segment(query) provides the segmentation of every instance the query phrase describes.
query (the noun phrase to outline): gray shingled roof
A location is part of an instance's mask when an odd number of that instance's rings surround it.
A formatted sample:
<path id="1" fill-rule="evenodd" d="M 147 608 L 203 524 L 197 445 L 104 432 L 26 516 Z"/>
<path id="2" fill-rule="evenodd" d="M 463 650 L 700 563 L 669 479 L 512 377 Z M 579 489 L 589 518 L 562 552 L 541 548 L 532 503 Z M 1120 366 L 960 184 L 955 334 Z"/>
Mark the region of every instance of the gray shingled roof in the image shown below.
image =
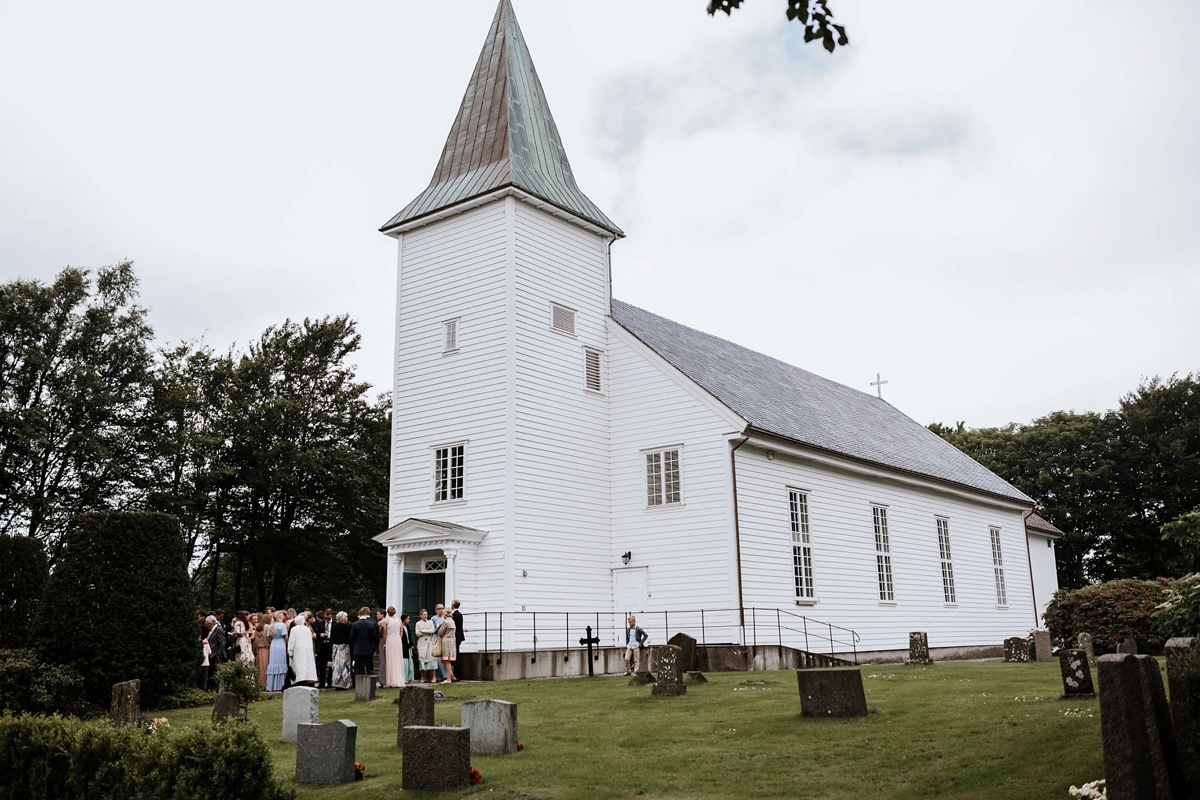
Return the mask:
<path id="1" fill-rule="evenodd" d="M 625 234 L 578 188 L 539 79 L 509 0 L 501 1 L 429 187 L 381 228 L 382 232 L 504 187 L 515 187 L 620 237 Z"/>
<path id="2" fill-rule="evenodd" d="M 1065 535 L 1062 531 L 1033 511 L 1027 511 L 1024 516 L 1025 527 L 1029 530 L 1033 530 L 1054 536 L 1061 537 Z"/>
<path id="3" fill-rule="evenodd" d="M 824 378 L 781 361 L 683 325 L 614 299 L 611 310 L 614 320 L 759 431 L 853 459 L 954 484 L 991 494 L 1031 503 L 1030 498 L 926 428 L 877 397 Z"/>

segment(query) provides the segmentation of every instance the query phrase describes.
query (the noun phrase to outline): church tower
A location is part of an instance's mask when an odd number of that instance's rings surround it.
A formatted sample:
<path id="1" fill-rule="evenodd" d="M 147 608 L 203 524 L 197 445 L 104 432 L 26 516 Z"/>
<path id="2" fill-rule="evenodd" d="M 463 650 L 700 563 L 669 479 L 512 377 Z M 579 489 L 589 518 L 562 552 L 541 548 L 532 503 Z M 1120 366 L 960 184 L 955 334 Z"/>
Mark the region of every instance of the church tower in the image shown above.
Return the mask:
<path id="1" fill-rule="evenodd" d="M 470 611 L 591 611 L 612 606 L 609 458 L 609 401 L 606 382 L 607 317 L 611 312 L 608 247 L 624 233 L 578 188 L 510 0 L 501 1 L 429 186 L 380 229 L 398 241 L 397 309 L 389 529 L 375 539 L 389 548 L 387 602 L 410 612 L 459 597 Z"/>

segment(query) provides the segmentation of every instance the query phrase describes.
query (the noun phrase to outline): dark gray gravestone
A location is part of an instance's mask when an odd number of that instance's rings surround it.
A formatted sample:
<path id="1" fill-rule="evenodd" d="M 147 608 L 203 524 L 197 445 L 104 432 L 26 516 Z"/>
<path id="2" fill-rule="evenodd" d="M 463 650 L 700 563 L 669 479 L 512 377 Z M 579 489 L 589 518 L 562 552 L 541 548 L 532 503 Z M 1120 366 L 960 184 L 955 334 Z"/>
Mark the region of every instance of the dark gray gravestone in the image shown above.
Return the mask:
<path id="1" fill-rule="evenodd" d="M 232 693 L 222 693 L 217 695 L 212 711 L 212 720 L 213 724 L 223 724 L 231 719 L 236 720 L 240 710 L 240 697 Z"/>
<path id="2" fill-rule="evenodd" d="M 423 686 L 407 685 L 400 689 L 397 736 L 397 746 L 403 748 L 403 732 L 406 727 L 413 726 L 432 727 L 435 723 L 435 703 L 434 690 Z"/>
<path id="3" fill-rule="evenodd" d="M 402 789 L 407 790 L 440 790 L 462 788 L 470 785 L 470 760 L 471 738 L 469 729 L 459 727 L 409 726 L 401 730 L 403 754 L 402 762 Z"/>
<path id="4" fill-rule="evenodd" d="M 926 632 L 910 632 L 909 637 L 909 654 L 905 661 L 906 664 L 927 665 L 933 663 L 929 655 L 928 636 Z"/>
<path id="5" fill-rule="evenodd" d="M 1086 653 L 1082 649 L 1061 650 L 1059 654 L 1060 668 L 1064 690 L 1063 699 L 1068 699 L 1082 697 L 1095 697 L 1095 691 Z"/>
<path id="6" fill-rule="evenodd" d="M 1077 648 L 1085 652 L 1090 667 L 1096 668 L 1096 657 L 1094 651 L 1092 636 L 1087 632 L 1078 634 L 1077 641 Z"/>
<path id="7" fill-rule="evenodd" d="M 286 743 L 296 743 L 298 725 L 302 723 L 309 724 L 319 724 L 319 690 L 310 687 L 292 686 L 283 692 L 283 708 L 282 741 Z"/>
<path id="8" fill-rule="evenodd" d="M 699 684 L 708 682 L 708 680 L 701 671 L 690 671 L 686 673 L 686 681 Z"/>
<path id="9" fill-rule="evenodd" d="M 1103 752 L 1107 795 L 1112 800 L 1172 800 L 1183 795 L 1183 777 L 1158 663 L 1151 657 L 1128 654 L 1103 655 L 1098 659 Z"/>
<path id="10" fill-rule="evenodd" d="M 1169 639 L 1165 648 L 1172 719 L 1186 784 L 1192 797 L 1200 798 L 1200 639 L 1190 637 Z"/>
<path id="11" fill-rule="evenodd" d="M 1005 662 L 1029 662 L 1029 647 L 1028 640 L 1024 637 L 1011 637 L 1004 640 L 1003 650 Z"/>
<path id="12" fill-rule="evenodd" d="M 111 689 L 110 720 L 113 725 L 119 728 L 131 724 L 140 724 L 140 680 L 136 679 L 130 681 L 114 684 Z"/>
<path id="13" fill-rule="evenodd" d="M 1137 643 L 1135 638 L 1129 637 L 1118 643 L 1117 648 L 1117 654 L 1130 654 L 1134 655 L 1138 654 Z"/>
<path id="14" fill-rule="evenodd" d="M 797 670 L 798 683 L 803 716 L 834 717 L 864 716 L 868 714 L 860 669 L 856 667 L 835 667 Z"/>
<path id="15" fill-rule="evenodd" d="M 500 700 L 479 700 L 463 703 L 461 709 L 461 727 L 470 729 L 470 744 L 472 753 L 493 754 L 517 753 L 517 704 Z"/>
<path id="16" fill-rule="evenodd" d="M 637 672 L 632 677 L 628 685 L 631 686 L 640 686 L 652 684 L 656 681 L 655 676 L 649 672 Z"/>
<path id="17" fill-rule="evenodd" d="M 1034 641 L 1035 657 L 1038 662 L 1048 662 L 1052 661 L 1052 650 L 1051 637 L 1049 632 L 1044 630 L 1036 630 L 1033 635 Z"/>
<path id="18" fill-rule="evenodd" d="M 687 689 L 682 680 L 682 651 L 678 646 L 668 645 L 658 649 L 657 654 L 657 671 L 656 680 L 652 688 L 652 696 L 679 696 L 686 695 Z"/>
<path id="19" fill-rule="evenodd" d="M 377 689 L 378 686 L 377 677 L 372 675 L 355 675 L 355 701 L 371 701 L 376 699 Z"/>
<path id="20" fill-rule="evenodd" d="M 323 725 L 303 723 L 298 726 L 295 777 L 296 783 L 311 784 L 329 784 L 350 783 L 355 780 L 355 765 L 357 725 L 351 721 L 343 719 Z"/>
<path id="21" fill-rule="evenodd" d="M 693 637 L 680 631 L 668 640 L 668 644 L 679 647 L 682 653 L 681 666 L 684 672 L 697 670 L 697 640 Z"/>

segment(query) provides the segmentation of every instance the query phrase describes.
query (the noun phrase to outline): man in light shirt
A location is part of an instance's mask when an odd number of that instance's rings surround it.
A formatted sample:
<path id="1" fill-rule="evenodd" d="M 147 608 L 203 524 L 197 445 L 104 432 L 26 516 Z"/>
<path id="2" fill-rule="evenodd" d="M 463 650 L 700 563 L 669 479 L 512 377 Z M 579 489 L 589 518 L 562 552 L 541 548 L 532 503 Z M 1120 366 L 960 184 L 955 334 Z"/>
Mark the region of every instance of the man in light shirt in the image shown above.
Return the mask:
<path id="1" fill-rule="evenodd" d="M 632 675 L 639 671 L 640 651 L 644 646 L 649 637 L 647 633 L 636 624 L 636 618 L 632 615 L 628 617 L 625 641 L 626 650 L 625 654 L 626 670 L 625 675 Z"/>

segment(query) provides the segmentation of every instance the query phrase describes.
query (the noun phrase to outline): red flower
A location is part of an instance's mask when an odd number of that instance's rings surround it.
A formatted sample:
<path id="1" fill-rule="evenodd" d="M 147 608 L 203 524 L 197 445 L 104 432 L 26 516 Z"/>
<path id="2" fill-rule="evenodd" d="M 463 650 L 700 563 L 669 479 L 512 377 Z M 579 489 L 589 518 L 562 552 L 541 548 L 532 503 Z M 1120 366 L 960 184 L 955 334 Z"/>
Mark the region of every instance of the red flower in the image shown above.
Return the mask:
<path id="1" fill-rule="evenodd" d="M 524 745 L 523 744 L 518 742 L 517 745 L 517 750 L 519 751 L 524 749 Z"/>
<path id="2" fill-rule="evenodd" d="M 470 784 L 475 785 L 481 782 L 482 778 L 481 774 L 477 769 L 471 768 L 469 772 L 470 778 Z"/>

